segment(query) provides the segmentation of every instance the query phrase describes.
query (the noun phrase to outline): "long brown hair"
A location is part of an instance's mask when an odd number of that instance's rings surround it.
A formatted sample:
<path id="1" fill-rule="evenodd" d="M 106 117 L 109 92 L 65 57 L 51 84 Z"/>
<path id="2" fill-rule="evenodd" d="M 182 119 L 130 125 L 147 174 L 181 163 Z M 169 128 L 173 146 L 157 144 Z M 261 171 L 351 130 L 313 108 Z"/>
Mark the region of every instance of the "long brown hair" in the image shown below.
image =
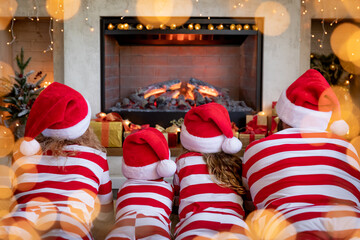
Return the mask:
<path id="1" fill-rule="evenodd" d="M 97 137 L 89 127 L 84 134 L 78 138 L 71 140 L 62 139 L 49 137 L 46 137 L 41 134 L 35 139 L 40 143 L 43 152 L 50 151 L 52 151 L 52 155 L 56 157 L 59 156 L 68 156 L 77 154 L 75 153 L 64 152 L 64 147 L 68 145 L 77 145 L 90 147 L 103 152 L 106 153 L 106 149 L 102 146 Z"/>
<path id="2" fill-rule="evenodd" d="M 240 195 L 245 194 L 245 190 L 241 182 L 242 163 L 240 158 L 235 155 L 227 154 L 223 152 L 218 152 L 220 153 L 203 154 L 203 158 L 207 165 L 208 170 L 210 174 L 214 175 L 216 179 L 219 183 L 218 184 L 223 187 L 227 187 L 235 191 Z"/>

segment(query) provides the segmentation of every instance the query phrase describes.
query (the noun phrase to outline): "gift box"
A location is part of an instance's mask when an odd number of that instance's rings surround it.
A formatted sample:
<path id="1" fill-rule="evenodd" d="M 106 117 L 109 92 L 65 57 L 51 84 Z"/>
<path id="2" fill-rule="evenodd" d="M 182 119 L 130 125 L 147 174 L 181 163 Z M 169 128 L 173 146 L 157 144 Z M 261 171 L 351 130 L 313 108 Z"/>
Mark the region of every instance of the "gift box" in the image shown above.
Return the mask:
<path id="1" fill-rule="evenodd" d="M 122 130 L 123 128 L 122 119 L 120 115 L 116 113 L 111 113 L 105 114 L 107 113 L 100 113 L 96 114 L 97 119 L 93 119 L 90 123 L 90 126 L 95 134 L 98 138 L 101 143 L 104 147 L 122 147 Z"/>
<path id="2" fill-rule="evenodd" d="M 268 134 L 269 135 L 270 135 L 277 132 L 278 130 L 279 121 L 280 121 L 279 117 L 276 116 L 272 116 L 271 119 L 270 128 Z"/>
<path id="3" fill-rule="evenodd" d="M 173 125 L 165 129 L 161 126 L 160 125 L 156 125 L 155 128 L 159 130 L 159 131 L 163 133 L 167 140 L 169 148 L 170 147 L 176 147 L 178 144 L 178 129 L 179 129 L 176 124 L 175 126 L 173 123 Z"/>
<path id="4" fill-rule="evenodd" d="M 122 147 L 122 122 L 117 121 L 111 122 L 100 122 L 92 120 L 90 123 L 90 126 L 98 138 L 101 143 L 104 147 Z"/>
<path id="5" fill-rule="evenodd" d="M 262 112 L 261 114 L 253 115 L 247 115 L 246 118 L 246 124 L 245 131 L 241 132 L 240 131 L 239 138 L 243 145 L 243 149 L 244 149 L 253 141 L 266 137 L 267 131 L 268 131 L 267 126 L 267 116 L 265 116 Z"/>

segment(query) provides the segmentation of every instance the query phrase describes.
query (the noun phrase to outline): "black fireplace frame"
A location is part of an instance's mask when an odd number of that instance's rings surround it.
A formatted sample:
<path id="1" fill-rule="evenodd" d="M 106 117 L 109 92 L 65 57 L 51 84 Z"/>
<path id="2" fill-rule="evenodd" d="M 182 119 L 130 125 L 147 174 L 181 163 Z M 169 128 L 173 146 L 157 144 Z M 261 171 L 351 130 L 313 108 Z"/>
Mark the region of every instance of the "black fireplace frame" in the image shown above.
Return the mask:
<path id="1" fill-rule="evenodd" d="M 191 23 L 194 24 L 198 23 L 205 27 L 208 24 L 213 24 L 215 28 L 214 30 L 210 30 L 204 27 L 199 30 L 190 30 L 186 28 L 178 28 L 174 31 L 168 27 L 166 29 L 138 30 L 133 27 L 128 30 L 120 30 L 116 28 L 117 24 L 123 23 L 127 23 L 133 26 L 140 23 L 136 17 L 101 17 L 100 21 L 101 67 L 101 111 L 105 112 L 109 112 L 109 110 L 105 108 L 105 35 L 109 35 L 117 37 L 117 41 L 121 43 L 139 45 L 153 44 L 162 45 L 170 45 L 170 42 L 158 40 L 152 42 L 151 40 L 142 41 L 137 35 L 149 35 L 184 34 L 194 34 L 211 35 L 215 36 L 214 38 L 204 42 L 203 40 L 201 44 L 213 45 L 224 44 L 224 39 L 221 39 L 221 36 L 232 36 L 227 44 L 240 45 L 249 35 L 257 35 L 257 50 L 256 73 L 256 106 L 254 110 L 258 112 L 262 110 L 263 62 L 263 35 L 261 31 L 252 28 L 255 24 L 259 29 L 263 29 L 264 19 L 260 18 L 255 22 L 255 18 L 248 18 L 202 17 L 192 17 L 182 26 L 186 26 Z M 241 126 L 245 126 L 245 115 L 251 113 L 241 113 L 240 114 L 229 112 L 231 118 L 236 118 L 235 121 Z M 228 29 L 229 24 L 241 24 L 243 27 L 246 23 L 251 27 L 247 30 L 240 30 L 242 31 Z M 138 117 L 135 110 L 126 113 L 132 115 L 133 121 L 141 123 L 141 113 Z M 158 111 L 152 112 L 146 112 L 148 118 L 157 117 L 161 118 Z M 174 112 L 173 114 L 174 118 L 183 116 L 185 112 Z M 227 27 L 222 30 L 217 30 L 216 27 L 218 24 L 222 24 Z M 176 44 L 189 45 L 196 45 L 196 41 L 191 44 L 187 42 L 178 43 Z M 115 26 L 113 30 L 109 30 L 107 27 L 110 23 Z M 168 115 L 168 111 L 164 113 Z M 132 42 L 128 40 L 135 40 Z"/>

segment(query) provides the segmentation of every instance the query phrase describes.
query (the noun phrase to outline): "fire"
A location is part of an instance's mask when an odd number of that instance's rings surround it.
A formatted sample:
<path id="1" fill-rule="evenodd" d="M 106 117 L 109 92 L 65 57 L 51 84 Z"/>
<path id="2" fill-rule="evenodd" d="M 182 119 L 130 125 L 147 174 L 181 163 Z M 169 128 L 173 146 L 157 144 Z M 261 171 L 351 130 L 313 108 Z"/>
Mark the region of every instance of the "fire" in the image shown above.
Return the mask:
<path id="1" fill-rule="evenodd" d="M 198 90 L 201 94 L 205 95 L 209 95 L 215 97 L 217 97 L 219 95 L 218 91 L 212 88 L 210 88 L 206 86 L 199 86 L 199 90 Z"/>
<path id="2" fill-rule="evenodd" d="M 162 96 L 166 98 L 174 99 L 178 99 L 182 95 L 185 99 L 185 101 L 189 100 L 194 101 L 196 100 L 196 96 L 195 91 L 198 95 L 199 92 L 203 97 L 217 97 L 219 96 L 219 92 L 214 88 L 208 86 L 202 85 L 196 85 L 189 83 L 183 82 L 180 82 L 170 85 L 163 84 L 165 85 L 159 85 L 155 88 L 149 88 L 143 95 L 144 99 L 146 99 L 152 96 L 158 97 Z M 158 104 L 154 105 L 157 106 Z"/>
<path id="3" fill-rule="evenodd" d="M 166 89 L 164 88 L 160 88 L 156 89 L 152 89 L 148 91 L 148 92 L 144 94 L 144 97 L 145 99 L 153 95 L 161 94 L 166 92 Z"/>

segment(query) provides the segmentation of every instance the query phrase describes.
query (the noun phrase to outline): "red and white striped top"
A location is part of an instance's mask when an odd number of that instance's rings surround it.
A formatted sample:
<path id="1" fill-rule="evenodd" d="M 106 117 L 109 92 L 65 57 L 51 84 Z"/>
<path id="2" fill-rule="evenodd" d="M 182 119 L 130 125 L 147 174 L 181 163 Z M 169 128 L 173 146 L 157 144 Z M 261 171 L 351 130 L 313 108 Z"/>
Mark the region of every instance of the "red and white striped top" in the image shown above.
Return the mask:
<path id="1" fill-rule="evenodd" d="M 245 185 L 250 191 L 254 204 L 258 209 L 269 208 L 277 208 L 280 206 L 297 206 L 337 204 L 356 206 L 360 206 L 360 172 L 359 159 L 356 150 L 350 143 L 338 136 L 327 132 L 314 132 L 314 130 L 308 130 L 293 128 L 289 128 L 272 135 L 268 137 L 251 143 L 247 148 L 244 155 L 243 164 L 243 181 Z"/>
<path id="2" fill-rule="evenodd" d="M 16 179 L 14 180 L 15 188 L 14 196 L 17 201 L 13 203 L 12 208 L 17 209 L 34 206 L 51 205 L 55 205 L 72 211 L 86 223 L 91 224 L 91 215 L 93 214 L 96 202 L 100 202 L 100 204 L 106 208 L 112 204 L 112 189 L 108 166 L 105 153 L 99 151 L 89 147 L 74 145 L 65 146 L 65 151 L 76 151 L 76 156 L 60 157 L 54 158 L 50 152 L 42 155 L 26 156 L 18 159 L 14 162 L 12 167 L 15 173 Z"/>
<path id="3" fill-rule="evenodd" d="M 215 177 L 209 174 L 207 166 L 201 153 L 190 152 L 182 155 L 176 160 L 177 166 L 177 171 L 174 177 L 174 183 L 175 193 L 179 195 L 179 216 L 180 220 L 191 214 L 202 212 L 205 210 L 219 212 L 225 212 L 243 218 L 244 212 L 242 205 L 243 203 L 241 196 L 231 189 L 226 187 L 222 187 L 215 183 L 216 181 Z"/>
<path id="4" fill-rule="evenodd" d="M 161 215 L 165 221 L 164 224 L 170 224 L 169 216 L 170 216 L 172 209 L 172 204 L 174 193 L 173 186 L 172 188 L 171 184 L 161 179 L 157 180 L 149 180 L 128 179 L 124 183 L 118 192 L 116 204 L 116 222 L 125 214 L 137 212 L 138 213 L 147 213 L 151 216 L 157 216 Z"/>

